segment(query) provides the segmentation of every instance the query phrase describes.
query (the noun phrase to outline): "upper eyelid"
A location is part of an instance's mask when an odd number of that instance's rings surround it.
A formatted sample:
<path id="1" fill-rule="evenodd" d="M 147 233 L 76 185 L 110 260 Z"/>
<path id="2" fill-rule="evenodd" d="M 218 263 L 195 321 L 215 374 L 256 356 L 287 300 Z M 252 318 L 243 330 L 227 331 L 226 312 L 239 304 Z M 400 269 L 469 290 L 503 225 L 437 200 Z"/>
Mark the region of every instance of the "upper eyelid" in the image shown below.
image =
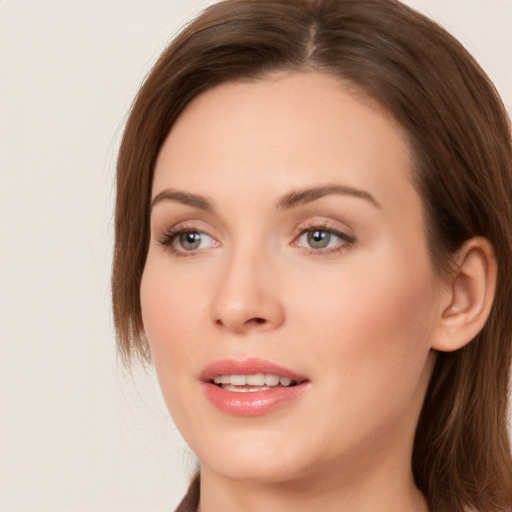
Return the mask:
<path id="1" fill-rule="evenodd" d="M 180 220 L 159 226 L 160 222 L 158 222 L 152 231 L 158 240 L 166 235 L 174 235 L 183 232 L 195 232 L 202 233 L 212 238 L 218 243 L 222 243 L 222 225 L 219 229 L 214 227 L 208 222 L 200 218 L 191 218 L 193 219 Z M 352 228 L 344 222 L 337 219 L 333 219 L 328 217 L 319 216 L 310 218 L 298 223 L 290 234 L 293 241 L 304 232 L 316 230 L 328 231 L 336 235 L 349 238 L 355 238 Z"/>
<path id="2" fill-rule="evenodd" d="M 158 235 L 158 238 L 167 237 L 172 237 L 174 238 L 181 234 L 190 233 L 196 233 L 207 236 L 216 242 L 219 243 L 218 237 L 208 232 L 208 230 L 202 229 L 195 226 L 178 225 L 176 226 L 170 227 L 161 231 L 160 235 Z"/>
<path id="3" fill-rule="evenodd" d="M 300 223 L 295 229 L 295 233 L 299 234 L 305 231 L 318 230 L 332 231 L 332 232 L 345 234 L 348 236 L 352 236 L 353 231 L 351 227 L 344 223 L 338 220 L 333 220 L 325 218 L 318 219 L 313 218 Z"/>
<path id="4" fill-rule="evenodd" d="M 222 220 L 212 215 L 208 212 L 200 210 L 193 212 L 189 209 L 185 210 L 179 210 L 170 211 L 160 211 L 156 214 L 152 212 L 150 218 L 151 233 L 155 233 L 157 236 L 165 231 L 178 230 L 182 229 L 193 231 L 204 232 L 214 238 L 219 239 L 220 234 L 226 227 Z"/>
<path id="5" fill-rule="evenodd" d="M 214 229 L 204 221 L 200 219 L 194 219 L 192 220 L 182 220 L 174 222 L 160 223 L 156 223 L 152 230 L 155 234 L 168 232 L 166 233 L 191 232 L 203 233 L 216 239 L 216 234 L 213 234 Z"/>
<path id="6" fill-rule="evenodd" d="M 298 235 L 294 238 L 293 245 L 305 234 L 309 232 L 320 231 L 329 233 L 337 237 L 344 243 L 352 243 L 355 241 L 355 237 L 343 231 L 339 230 L 320 227 L 313 227 L 308 229 L 304 229 L 298 233 Z"/>

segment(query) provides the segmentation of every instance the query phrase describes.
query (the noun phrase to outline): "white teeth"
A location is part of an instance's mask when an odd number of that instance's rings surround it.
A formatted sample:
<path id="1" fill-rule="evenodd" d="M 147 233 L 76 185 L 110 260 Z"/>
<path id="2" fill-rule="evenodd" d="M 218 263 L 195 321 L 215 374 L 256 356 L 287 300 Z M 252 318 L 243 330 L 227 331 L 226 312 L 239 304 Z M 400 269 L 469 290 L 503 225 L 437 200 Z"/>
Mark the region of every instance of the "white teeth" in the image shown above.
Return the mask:
<path id="1" fill-rule="evenodd" d="M 265 384 L 265 375 L 263 374 L 257 374 L 255 375 L 248 375 L 246 378 L 247 385 L 254 386 L 264 386 Z"/>
<path id="2" fill-rule="evenodd" d="M 279 377 L 275 375 L 267 374 L 269 375 L 265 375 L 265 384 L 268 386 L 276 386 L 279 382 Z"/>
<path id="3" fill-rule="evenodd" d="M 253 392 L 264 391 L 269 389 L 270 388 L 265 386 L 257 387 L 244 387 L 229 385 L 224 385 L 223 388 L 226 391 L 236 392 L 240 392 L 244 393 Z"/>
<path id="4" fill-rule="evenodd" d="M 224 385 L 224 390 L 231 386 L 246 386 L 265 387 L 265 389 L 281 384 L 281 386 L 287 387 L 291 385 L 292 379 L 286 377 L 282 377 L 272 374 L 261 374 L 241 375 L 218 375 L 213 378 L 214 383 L 220 385 Z"/>

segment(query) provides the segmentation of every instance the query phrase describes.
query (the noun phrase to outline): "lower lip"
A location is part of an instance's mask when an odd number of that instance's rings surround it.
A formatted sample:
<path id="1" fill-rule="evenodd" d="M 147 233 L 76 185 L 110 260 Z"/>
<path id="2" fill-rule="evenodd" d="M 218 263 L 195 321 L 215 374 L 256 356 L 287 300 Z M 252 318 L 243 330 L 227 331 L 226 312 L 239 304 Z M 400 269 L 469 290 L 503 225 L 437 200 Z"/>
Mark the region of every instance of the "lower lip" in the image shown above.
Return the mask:
<path id="1" fill-rule="evenodd" d="M 289 387 L 284 387 L 278 386 L 263 391 L 247 392 L 237 392 L 227 391 L 212 383 L 204 383 L 206 395 L 210 402 L 220 410 L 231 415 L 242 416 L 257 416 L 267 414 L 287 404 L 302 394 L 307 387 L 305 383 Z"/>

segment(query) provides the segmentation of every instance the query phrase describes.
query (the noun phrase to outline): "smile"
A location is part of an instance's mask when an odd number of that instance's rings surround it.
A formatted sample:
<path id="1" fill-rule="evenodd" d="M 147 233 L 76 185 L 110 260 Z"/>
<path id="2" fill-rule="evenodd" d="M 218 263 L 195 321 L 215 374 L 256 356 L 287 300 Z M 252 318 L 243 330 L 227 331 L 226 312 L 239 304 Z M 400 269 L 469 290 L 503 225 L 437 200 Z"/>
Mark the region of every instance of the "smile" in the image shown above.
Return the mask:
<path id="1" fill-rule="evenodd" d="M 252 358 L 243 361 L 231 360 L 224 360 L 215 362 L 203 370 L 200 378 L 203 383 L 203 388 L 207 398 L 215 407 L 224 413 L 236 416 L 258 416 L 270 413 L 279 408 L 294 401 L 308 389 L 309 380 L 285 368 L 276 365 L 267 361 Z"/>
<path id="2" fill-rule="evenodd" d="M 278 386 L 283 387 L 295 386 L 297 382 L 288 377 L 280 376 L 273 374 L 269 374 L 257 373 L 259 374 L 241 375 L 218 375 L 213 378 L 213 383 L 215 384 L 224 390 L 234 392 L 253 392 L 264 391 Z"/>

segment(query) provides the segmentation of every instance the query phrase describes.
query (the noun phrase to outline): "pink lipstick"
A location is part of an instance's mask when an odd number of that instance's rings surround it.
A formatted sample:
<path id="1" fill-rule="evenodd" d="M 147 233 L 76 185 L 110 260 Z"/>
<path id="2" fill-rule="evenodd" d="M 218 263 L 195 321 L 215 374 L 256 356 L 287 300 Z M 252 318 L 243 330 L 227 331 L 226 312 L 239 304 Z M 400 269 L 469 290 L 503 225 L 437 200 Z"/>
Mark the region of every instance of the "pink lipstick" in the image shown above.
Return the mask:
<path id="1" fill-rule="evenodd" d="M 252 358 L 241 361 L 233 360 L 224 360 L 218 361 L 206 367 L 201 373 L 200 378 L 203 383 L 206 395 L 212 404 L 222 411 L 232 415 L 245 416 L 254 416 L 267 414 L 291 401 L 299 396 L 306 390 L 309 380 L 305 377 L 276 364 L 258 359 Z"/>

